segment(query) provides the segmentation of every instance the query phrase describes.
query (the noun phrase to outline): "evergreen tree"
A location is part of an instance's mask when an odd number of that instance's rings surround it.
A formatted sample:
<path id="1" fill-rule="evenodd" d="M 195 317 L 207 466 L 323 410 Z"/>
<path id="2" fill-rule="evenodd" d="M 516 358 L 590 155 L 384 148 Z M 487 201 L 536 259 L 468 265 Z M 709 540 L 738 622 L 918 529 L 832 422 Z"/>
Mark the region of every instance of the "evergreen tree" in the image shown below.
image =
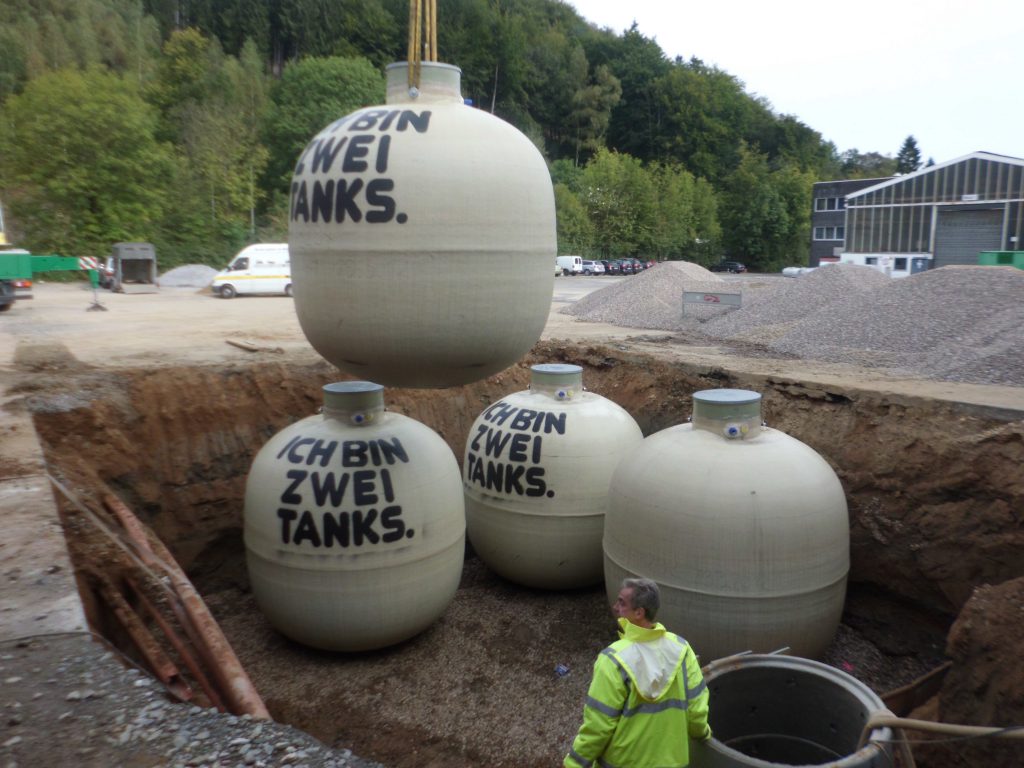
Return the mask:
<path id="1" fill-rule="evenodd" d="M 921 168 L 921 155 L 914 136 L 910 135 L 904 141 L 897 155 L 896 162 L 896 173 L 901 174 L 911 173 Z"/>

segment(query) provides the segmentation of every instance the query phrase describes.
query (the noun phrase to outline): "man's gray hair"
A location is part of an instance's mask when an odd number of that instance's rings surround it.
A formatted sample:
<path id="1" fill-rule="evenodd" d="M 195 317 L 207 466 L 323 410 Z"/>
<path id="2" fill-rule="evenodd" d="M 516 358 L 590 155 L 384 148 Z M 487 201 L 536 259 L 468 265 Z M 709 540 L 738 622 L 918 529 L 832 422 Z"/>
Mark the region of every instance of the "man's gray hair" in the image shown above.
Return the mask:
<path id="1" fill-rule="evenodd" d="M 660 606 L 659 586 L 653 580 L 645 578 L 627 578 L 622 581 L 620 589 L 631 589 L 633 607 L 643 609 L 647 620 L 653 622 Z"/>

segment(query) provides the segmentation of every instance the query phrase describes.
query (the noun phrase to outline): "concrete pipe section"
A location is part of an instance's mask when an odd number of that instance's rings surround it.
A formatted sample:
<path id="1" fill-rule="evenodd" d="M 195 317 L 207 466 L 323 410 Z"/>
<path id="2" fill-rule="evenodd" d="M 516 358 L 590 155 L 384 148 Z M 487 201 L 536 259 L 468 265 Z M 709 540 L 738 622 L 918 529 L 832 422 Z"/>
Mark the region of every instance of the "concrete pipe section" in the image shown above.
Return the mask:
<path id="1" fill-rule="evenodd" d="M 710 691 L 710 722 L 714 736 L 709 742 L 692 744 L 691 763 L 692 768 L 716 768 L 827 765 L 832 768 L 889 768 L 893 763 L 887 743 L 893 736 L 888 728 L 873 730 L 868 743 L 857 749 L 864 726 L 873 712 L 886 709 L 884 703 L 871 689 L 856 679 L 832 667 L 805 658 L 768 655 L 740 655 L 715 661 L 705 668 L 705 678 Z"/>

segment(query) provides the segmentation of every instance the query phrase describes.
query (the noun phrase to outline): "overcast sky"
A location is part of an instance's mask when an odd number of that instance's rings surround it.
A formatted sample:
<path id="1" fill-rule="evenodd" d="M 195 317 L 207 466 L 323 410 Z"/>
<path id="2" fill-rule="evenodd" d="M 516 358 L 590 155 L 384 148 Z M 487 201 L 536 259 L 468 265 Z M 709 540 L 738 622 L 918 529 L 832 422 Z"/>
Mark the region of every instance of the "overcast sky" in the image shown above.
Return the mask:
<path id="1" fill-rule="evenodd" d="M 785 0 L 776 4 L 755 0 L 565 0 L 590 22 L 619 34 L 636 21 L 641 34 L 656 41 L 669 57 L 699 58 L 742 80 L 748 93 L 768 98 L 777 113 L 791 114 L 833 142 L 841 153 L 852 148 L 895 156 L 906 136 L 914 134 L 925 162 L 930 156 L 938 163 L 979 150 L 1024 158 L 1024 0 L 853 0 L 844 3 L 825 0 Z"/>

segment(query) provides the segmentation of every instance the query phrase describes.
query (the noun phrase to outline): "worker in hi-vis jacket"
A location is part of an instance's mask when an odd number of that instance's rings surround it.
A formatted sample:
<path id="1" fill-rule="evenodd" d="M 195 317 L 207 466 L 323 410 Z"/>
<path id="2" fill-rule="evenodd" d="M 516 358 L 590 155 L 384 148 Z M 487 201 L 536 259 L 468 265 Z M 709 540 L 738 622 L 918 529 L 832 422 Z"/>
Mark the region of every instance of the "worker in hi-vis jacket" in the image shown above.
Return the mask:
<path id="1" fill-rule="evenodd" d="M 598 655 L 585 703 L 583 722 L 563 764 L 564 768 L 588 768 L 593 765 L 614 768 L 682 768 L 690 763 L 688 738 L 704 741 L 712 736 L 708 722 L 709 694 L 694 651 L 683 638 L 666 630 L 663 625 L 654 621 L 660 603 L 657 584 L 649 579 L 633 578 L 623 581 L 612 611 L 618 619 L 621 637 Z"/>

